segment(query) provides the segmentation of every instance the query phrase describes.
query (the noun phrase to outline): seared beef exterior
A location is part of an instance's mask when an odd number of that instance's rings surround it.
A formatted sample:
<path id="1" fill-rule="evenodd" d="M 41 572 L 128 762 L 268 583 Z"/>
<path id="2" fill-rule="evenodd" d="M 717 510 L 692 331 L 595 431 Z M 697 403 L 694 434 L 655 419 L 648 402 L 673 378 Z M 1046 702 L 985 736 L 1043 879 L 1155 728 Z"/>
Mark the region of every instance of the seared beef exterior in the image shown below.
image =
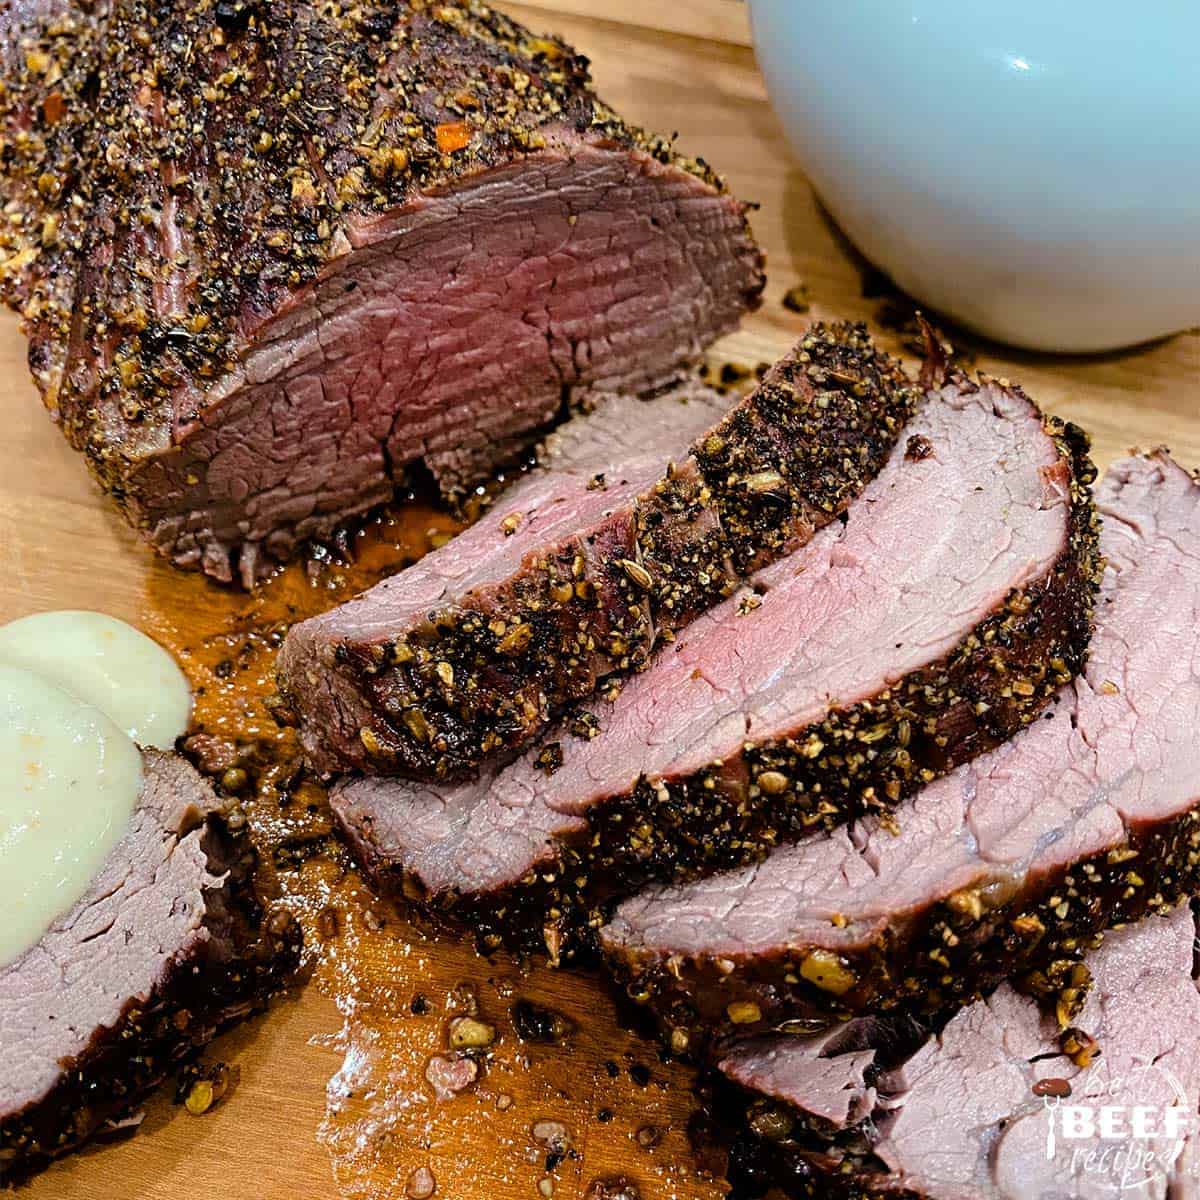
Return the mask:
<path id="1" fill-rule="evenodd" d="M 1110 470 L 1099 491 L 1106 569 L 1087 672 L 1062 692 L 1046 716 L 1011 742 L 922 790 L 888 819 L 868 818 L 855 826 L 776 850 L 758 865 L 677 888 L 651 889 L 622 905 L 601 941 L 631 994 L 651 1005 L 671 1043 L 695 1048 L 710 1035 L 743 1035 L 837 1014 L 901 1008 L 929 1012 L 962 1002 L 1019 972 L 1037 993 L 1055 996 L 1064 1022 L 1069 1022 L 1087 990 L 1087 974 L 1078 960 L 1099 930 L 1144 916 L 1200 890 L 1200 763 L 1195 740 L 1200 721 L 1200 485 L 1162 453 L 1120 462 Z"/>
<path id="2" fill-rule="evenodd" d="M 626 125 L 591 92 L 586 60 L 555 39 L 536 37 L 478 0 L 372 0 L 346 7 L 305 0 L 161 5 L 142 0 L 103 0 L 92 6 L 10 0 L 1 8 L 0 181 L 7 207 L 0 243 L 0 293 L 26 320 L 32 370 L 48 407 L 139 531 L 177 565 L 252 582 L 306 539 L 323 537 L 344 519 L 390 498 L 410 465 L 422 459 L 449 493 L 473 483 L 591 389 L 640 391 L 662 385 L 760 299 L 763 266 L 742 209 L 705 165 Z"/>
<path id="3" fill-rule="evenodd" d="M 793 1197 L 852 1200 L 886 1197 L 928 1200 L 1029 1200 L 1036 1197 L 1160 1197 L 1191 1194 L 1200 1108 L 1200 1061 L 1195 1052 L 1200 1003 L 1194 972 L 1195 920 L 1185 908 L 1111 933 L 1087 961 L 1095 984 L 1072 1029 L 1064 1035 L 1054 1018 L 1008 984 L 954 1016 L 936 1035 L 904 1048 L 909 1031 L 901 1030 L 898 1045 L 888 1022 L 858 1022 L 815 1038 L 778 1036 L 743 1042 L 719 1066 L 736 1089 L 727 1106 L 745 1130 L 731 1157 L 732 1193 L 742 1200 L 761 1195 L 774 1184 Z M 1065 1134 L 1064 1105 L 1085 1106 L 1096 1124 L 1102 1107 L 1118 1114 L 1124 1128 L 1106 1139 L 1098 1128 Z M 1183 1108 L 1185 1134 L 1171 1132 L 1165 1112 L 1173 1106 Z M 1140 1107 L 1145 1130 L 1136 1134 L 1131 1123 Z"/>
<path id="4" fill-rule="evenodd" d="M 282 985 L 298 957 L 299 936 L 293 921 L 276 915 L 261 921 L 251 886 L 253 853 L 243 833 L 231 831 L 227 808 L 191 766 L 176 756 L 147 750 L 142 797 L 128 831 L 83 899 L 48 931 L 35 948 L 0 969 L 0 1185 L 12 1181 L 132 1113 L 144 1094 L 227 1023 L 261 1007 Z"/>
<path id="5" fill-rule="evenodd" d="M 325 772 L 352 770 L 430 780 L 462 776 L 485 761 L 527 745 L 567 703 L 591 697 L 600 679 L 643 666 L 656 640 L 670 637 L 702 611 L 732 594 L 738 578 L 805 542 L 846 507 L 886 461 L 919 396 L 896 363 L 874 349 L 862 325 L 817 326 L 730 413 L 703 432 L 652 425 L 639 455 L 614 467 L 601 461 L 588 479 L 548 476 L 526 483 L 502 509 L 443 549 L 351 602 L 292 628 L 279 658 L 280 691 L 300 728 L 310 764 Z"/>
<path id="6" fill-rule="evenodd" d="M 751 586 L 695 620 L 612 700 L 594 702 L 555 727 L 521 759 L 466 783 L 434 785 L 375 778 L 349 781 L 332 792 L 334 813 L 360 860 L 380 883 L 464 918 L 488 946 L 507 938 L 526 949 L 543 942 L 553 958 L 595 931 L 612 899 L 652 879 L 687 878 L 759 857 L 778 842 L 894 804 L 932 777 L 1003 741 L 1034 716 L 1083 662 L 1097 567 L 1089 467 L 1076 435 L 1043 418 L 1025 395 L 989 380 L 977 385 L 957 376 L 930 396 L 882 471 L 848 510 L 848 523 L 821 530 L 808 546 L 754 575 Z"/>

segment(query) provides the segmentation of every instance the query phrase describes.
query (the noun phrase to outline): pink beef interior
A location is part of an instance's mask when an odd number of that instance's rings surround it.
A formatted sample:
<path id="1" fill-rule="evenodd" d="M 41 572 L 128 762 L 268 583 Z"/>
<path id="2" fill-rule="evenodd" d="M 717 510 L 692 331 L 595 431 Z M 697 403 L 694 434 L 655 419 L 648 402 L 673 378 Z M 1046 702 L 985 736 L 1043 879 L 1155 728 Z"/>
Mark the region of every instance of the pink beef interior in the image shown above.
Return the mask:
<path id="1" fill-rule="evenodd" d="M 737 752 L 746 739 L 786 735 L 822 718 L 831 706 L 852 704 L 951 651 L 1013 588 L 1046 572 L 1067 542 L 1068 502 L 1055 473 L 1057 450 L 1029 402 L 990 385 L 966 396 L 951 388 L 929 401 L 909 432 L 927 437 L 934 450 L 928 458 L 906 457 L 904 442 L 851 510 L 847 528 L 835 525 L 754 578 L 763 603 L 748 613 L 739 595 L 696 620 L 643 673 L 630 679 L 614 703 L 593 705 L 602 732 L 589 742 L 559 730 L 564 764 L 549 780 L 530 755 L 470 783 L 434 786 L 379 779 L 355 780 L 335 792 L 334 802 L 346 825 L 370 824 L 373 847 L 383 860 L 400 862 L 432 889 L 488 890 L 515 880 L 551 851 L 553 840 L 583 828 L 588 808 L 609 796 L 628 791 L 642 774 L 651 780 L 685 774 Z"/>
<path id="2" fill-rule="evenodd" d="M 1196 739 L 1200 712 L 1200 486 L 1165 456 L 1124 460 L 1111 468 L 1098 493 L 1104 520 L 1102 551 L 1109 560 L 1087 672 L 1061 693 L 1055 709 L 1011 742 L 923 789 L 897 811 L 898 836 L 870 821 L 776 851 L 758 865 L 678 888 L 651 888 L 622 905 L 601 937 L 608 948 L 639 948 L 655 954 L 755 956 L 794 946 L 852 947 L 870 940 L 887 925 L 964 887 L 1008 887 L 1120 844 L 1130 829 L 1186 811 L 1200 801 Z M 836 913 L 847 921 L 841 929 L 830 922 Z"/>
<path id="3" fill-rule="evenodd" d="M 206 395 L 190 392 L 178 400 L 172 448 L 164 445 L 130 486 L 130 500 L 153 529 L 153 540 L 180 565 L 196 565 L 227 579 L 236 564 L 248 582 L 302 539 L 324 536 L 341 520 L 390 498 L 407 465 L 423 459 L 447 488 L 474 482 L 560 412 L 565 398 L 588 391 L 641 390 L 669 380 L 716 336 L 733 329 L 758 286 L 757 253 L 747 239 L 740 205 L 698 180 L 643 153 L 604 149 L 583 141 L 569 154 L 548 152 L 485 173 L 352 230 L 347 252 L 281 313 L 244 319 L 251 348 L 233 372 Z"/>
<path id="4" fill-rule="evenodd" d="M 872 1114 L 878 1098 L 876 1089 L 867 1082 L 868 1071 L 875 1064 L 876 1052 L 871 1037 L 874 1020 L 863 1017 L 812 1037 L 766 1037 L 749 1039 L 738 1044 L 718 1065 L 719 1070 L 741 1086 L 799 1108 L 839 1131 L 853 1125 Z"/>
<path id="5" fill-rule="evenodd" d="M 653 454 L 665 461 L 683 462 L 690 444 L 725 417 L 739 398 L 719 392 L 693 376 L 650 400 L 642 400 L 627 394 L 597 394 L 594 410 L 563 423 L 548 435 L 538 449 L 538 462 L 544 469 L 582 474 L 590 478 L 597 473 L 618 474 L 629 462 Z"/>
<path id="6" fill-rule="evenodd" d="M 612 511 L 627 505 L 662 476 L 670 460 L 686 458 L 688 442 L 723 415 L 722 400 L 706 389 L 682 388 L 666 397 L 646 402 L 626 396 L 605 397 L 600 411 L 572 422 L 546 440 L 546 468 L 532 473 L 473 525 L 446 544 L 349 602 L 295 628 L 309 643 L 320 644 L 327 629 L 335 638 L 388 639 L 441 604 L 460 601 L 470 591 L 509 579 L 528 554 L 540 553 L 601 521 Z M 514 514 L 520 518 L 513 533 L 506 532 L 506 520 Z M 592 482 L 597 473 L 605 476 L 600 487 Z M 301 647 L 288 652 L 299 659 Z"/>
<path id="7" fill-rule="evenodd" d="M 1195 1052 L 1195 1031 L 1200 1021 L 1200 998 L 1193 975 L 1195 922 L 1187 907 L 1108 934 L 1102 947 L 1087 959 L 1095 983 L 1076 1024 L 1099 1041 L 1102 1053 L 1083 1069 L 1062 1053 L 1056 1020 L 1008 985 L 956 1015 L 939 1035 L 928 1040 L 900 1069 L 885 1076 L 879 1085 L 888 1098 L 875 1112 L 875 1152 L 891 1172 L 871 1180 L 876 1187 L 907 1188 L 932 1200 L 1029 1200 L 1038 1196 L 1085 1199 L 1184 1196 L 1195 1161 L 1195 1126 L 1178 1158 L 1174 1138 L 1065 1138 L 1058 1109 L 1032 1092 L 1036 1082 L 1052 1078 L 1068 1081 L 1072 1094 L 1062 1103 L 1089 1106 L 1098 1121 L 1102 1105 L 1120 1109 L 1128 1126 L 1134 1107 L 1145 1107 L 1161 1131 L 1164 1108 L 1182 1104 L 1193 1118 L 1200 1108 L 1200 1061 Z M 847 1097 L 861 1094 L 865 1051 L 840 1052 L 833 1034 L 816 1039 L 773 1037 L 746 1043 L 721 1063 L 721 1069 L 738 1083 L 819 1116 L 844 1110 Z M 1128 1162 L 1134 1148 L 1160 1156 L 1155 1165 Z M 862 1118 L 861 1110 L 851 1106 L 846 1124 Z"/>
<path id="8" fill-rule="evenodd" d="M 523 483 L 475 525 L 395 576 L 388 578 L 348 604 L 306 624 L 315 640 L 326 621 L 343 637 L 349 634 L 365 641 L 386 640 L 446 602 L 460 600 L 468 591 L 500 582 L 514 575 L 527 554 L 541 552 L 600 522 L 614 510 L 628 504 L 661 477 L 665 463 L 660 457 L 634 459 L 607 479 L 604 488 L 590 488 L 586 477 L 557 473 L 540 474 Z M 503 525 L 511 514 L 520 518 L 514 533 L 507 533 Z"/>

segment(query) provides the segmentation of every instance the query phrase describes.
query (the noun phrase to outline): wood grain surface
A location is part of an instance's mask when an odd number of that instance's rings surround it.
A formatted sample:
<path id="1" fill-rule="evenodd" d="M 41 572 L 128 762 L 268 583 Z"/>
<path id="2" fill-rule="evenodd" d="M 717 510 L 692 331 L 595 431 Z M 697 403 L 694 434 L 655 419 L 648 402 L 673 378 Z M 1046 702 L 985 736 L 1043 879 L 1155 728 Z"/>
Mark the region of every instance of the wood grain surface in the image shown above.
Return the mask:
<path id="1" fill-rule="evenodd" d="M 654 4 L 638 0 L 527 0 L 520 8 L 544 12 L 543 23 L 564 15 L 591 18 L 628 27 L 687 35 L 692 37 L 747 46 L 751 44 L 750 17 L 744 0 L 687 0 Z M 536 26 L 539 18 L 530 16 L 526 23 Z M 518 5 L 505 6 L 516 13 Z"/>
<path id="2" fill-rule="evenodd" d="M 61 1162 L 23 1189 L 30 1200 L 164 1199 L 205 1195 L 235 1200 L 305 1197 L 386 1200 L 420 1190 L 422 1168 L 433 1172 L 438 1198 L 583 1200 L 596 1180 L 625 1173 L 646 1200 L 718 1197 L 722 1188 L 702 1174 L 686 1146 L 690 1073 L 660 1063 L 652 1047 L 620 1027 L 603 986 L 585 977 L 481 959 L 453 940 L 426 938 L 389 912 L 361 918 L 370 898 L 337 860 L 313 865 L 292 899 L 311 916 L 326 903 L 338 926 L 314 940 L 313 978 L 300 990 L 218 1044 L 213 1054 L 237 1065 L 239 1080 L 222 1105 L 196 1119 L 161 1096 L 150 1104 L 141 1134 Z M 784 292 L 803 282 L 814 316 L 877 317 L 882 298 L 863 295 L 862 264 L 841 244 L 785 146 L 747 45 L 747 18 L 737 0 L 678 0 L 654 6 L 632 0 L 547 0 L 507 8 L 532 26 L 560 31 L 592 58 L 602 94 L 621 111 L 655 129 L 679 132 L 681 145 L 713 161 L 742 197 L 761 204 L 753 223 L 770 256 L 766 307 L 720 348 L 725 357 L 751 365 L 785 351 L 807 319 L 782 307 Z M 0 547 L 7 568 L 0 580 L 0 621 L 45 608 L 89 607 L 131 620 L 181 653 L 197 686 L 213 687 L 208 671 L 224 640 L 244 654 L 221 720 L 266 728 L 259 700 L 271 668 L 266 629 L 284 588 L 305 611 L 327 606 L 353 580 L 335 580 L 322 591 L 293 572 L 256 601 L 167 569 L 132 537 L 43 413 L 29 381 L 15 321 L 0 321 Z M 1049 358 L 978 347 L 980 366 L 1019 381 L 1043 406 L 1090 429 L 1101 464 L 1130 447 L 1169 443 L 1184 464 L 1200 464 L 1200 338 L 1193 333 L 1125 353 L 1086 359 Z M 495 1025 L 499 1038 L 474 1092 L 436 1103 L 424 1079 L 425 1064 L 445 1046 L 446 1020 L 470 1006 L 462 982 L 475 989 L 481 1019 Z M 575 1032 L 560 1046 L 520 1042 L 508 1014 L 520 997 L 551 1005 L 571 1019 Z M 546 1121 L 561 1122 L 570 1140 L 561 1157 L 548 1145 Z M 421 511 L 385 545 L 401 544 L 434 520 Z"/>

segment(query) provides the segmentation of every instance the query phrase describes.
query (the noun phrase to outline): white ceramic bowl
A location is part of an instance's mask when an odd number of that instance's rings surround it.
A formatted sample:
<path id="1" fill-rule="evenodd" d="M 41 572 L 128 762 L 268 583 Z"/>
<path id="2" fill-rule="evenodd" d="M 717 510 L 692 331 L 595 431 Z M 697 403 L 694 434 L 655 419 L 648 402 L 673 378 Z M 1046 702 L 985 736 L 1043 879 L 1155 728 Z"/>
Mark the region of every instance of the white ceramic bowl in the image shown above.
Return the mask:
<path id="1" fill-rule="evenodd" d="M 775 106 L 822 201 L 862 252 L 915 298 L 983 333 L 1031 349 L 1088 352 L 1127 346 L 1200 324 L 1200 0 L 904 0 L 750 0 L 757 53 Z"/>

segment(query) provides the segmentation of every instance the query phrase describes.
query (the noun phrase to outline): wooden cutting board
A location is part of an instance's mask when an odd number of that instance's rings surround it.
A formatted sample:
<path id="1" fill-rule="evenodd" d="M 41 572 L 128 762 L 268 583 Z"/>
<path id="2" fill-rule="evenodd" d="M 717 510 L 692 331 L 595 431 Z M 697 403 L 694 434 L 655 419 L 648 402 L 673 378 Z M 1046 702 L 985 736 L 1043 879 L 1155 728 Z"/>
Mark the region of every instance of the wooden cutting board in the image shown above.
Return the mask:
<path id="1" fill-rule="evenodd" d="M 317 859 L 300 870 L 292 901 L 310 917 L 327 906 L 326 937 L 315 937 L 314 976 L 302 989 L 218 1044 L 213 1055 L 236 1065 L 238 1080 L 221 1106 L 196 1119 L 161 1096 L 149 1105 L 141 1134 L 58 1163 L 26 1188 L 30 1200 L 218 1196 L 226 1200 L 297 1197 L 385 1200 L 419 1190 L 413 1171 L 431 1170 L 440 1198 L 585 1197 L 594 1180 L 623 1173 L 636 1183 L 644 1200 L 718 1197 L 722 1188 L 699 1171 L 683 1132 L 692 1106 L 688 1070 L 661 1065 L 652 1047 L 620 1027 L 602 985 L 583 976 L 481 960 L 455 942 L 428 940 L 389 912 L 365 923 L 360 915 L 369 899 L 338 864 Z M 315 612 L 362 578 L 333 575 L 312 586 L 294 571 L 258 601 L 170 571 L 132 537 L 43 413 L 25 371 L 23 346 L 12 319 L 0 321 L 0 554 L 0 621 L 45 608 L 86 607 L 104 610 L 140 625 L 181 653 L 211 721 L 269 739 L 269 721 L 259 702 L 270 667 L 269 629 L 288 603 Z M 750 365 L 775 358 L 793 341 L 805 320 L 780 304 L 786 290 L 803 282 L 815 317 L 876 318 L 881 299 L 864 296 L 861 270 L 822 216 L 802 173 L 788 154 L 748 48 L 746 18 L 737 0 L 699 0 L 658 6 L 601 0 L 540 0 L 535 6 L 508 5 L 522 21 L 559 31 L 592 57 L 602 93 L 621 111 L 661 131 L 678 130 L 682 147 L 703 154 L 727 174 L 737 194 L 761 205 L 753 224 L 769 255 L 770 281 L 765 309 L 720 348 L 724 357 Z M 979 365 L 1022 382 L 1045 407 L 1090 429 L 1101 465 L 1127 448 L 1169 443 L 1184 464 L 1200 464 L 1200 336 L 1191 334 L 1125 353 L 1086 359 L 1046 358 L 983 347 Z M 437 1103 L 422 1079 L 429 1056 L 444 1048 L 447 1018 L 468 1006 L 460 984 L 472 986 L 482 1017 L 499 1035 L 475 1091 Z M 523 1044 L 515 1035 L 508 1011 L 522 997 L 552 1006 L 573 1021 L 575 1031 L 560 1045 Z M 365 562 L 380 571 L 446 523 L 423 510 L 376 533 Z M 547 1120 L 565 1126 L 570 1152 L 547 1162 Z M 233 676 L 212 669 L 234 661 Z"/>

